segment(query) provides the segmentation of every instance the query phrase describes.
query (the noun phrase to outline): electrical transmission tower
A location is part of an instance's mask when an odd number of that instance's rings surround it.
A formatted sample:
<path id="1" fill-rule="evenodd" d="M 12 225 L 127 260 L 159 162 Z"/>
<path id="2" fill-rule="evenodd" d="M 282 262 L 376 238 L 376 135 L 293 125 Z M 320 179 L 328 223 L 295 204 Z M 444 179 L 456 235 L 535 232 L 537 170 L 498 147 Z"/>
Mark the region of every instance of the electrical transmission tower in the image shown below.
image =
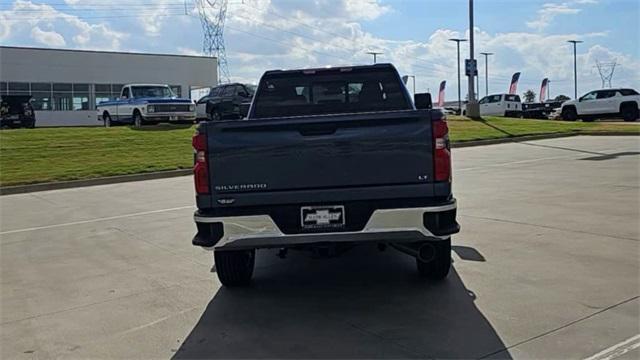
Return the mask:
<path id="1" fill-rule="evenodd" d="M 204 35 L 203 51 L 206 55 L 216 57 L 218 66 L 218 82 L 229 82 L 230 78 L 227 63 L 224 38 L 223 34 L 228 0 L 196 0 L 198 10 Z"/>
<path id="2" fill-rule="evenodd" d="M 596 67 L 600 75 L 602 82 L 602 88 L 605 88 L 605 85 L 608 85 L 608 89 L 612 87 L 611 81 L 616 67 L 618 65 L 615 60 L 609 63 L 602 63 L 596 60 Z"/>

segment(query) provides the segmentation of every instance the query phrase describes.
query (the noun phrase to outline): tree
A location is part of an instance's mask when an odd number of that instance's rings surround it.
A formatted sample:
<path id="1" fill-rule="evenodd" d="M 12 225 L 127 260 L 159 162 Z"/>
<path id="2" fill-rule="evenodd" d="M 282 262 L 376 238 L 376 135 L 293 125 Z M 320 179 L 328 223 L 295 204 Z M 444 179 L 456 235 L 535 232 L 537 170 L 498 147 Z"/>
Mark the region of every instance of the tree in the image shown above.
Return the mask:
<path id="1" fill-rule="evenodd" d="M 563 102 L 571 99 L 569 97 L 565 95 L 559 95 L 555 97 L 554 101 L 559 102 Z"/>
<path id="2" fill-rule="evenodd" d="M 532 90 L 530 89 L 525 92 L 524 91 L 523 97 L 526 103 L 530 103 L 534 102 L 536 97 L 536 93 Z"/>

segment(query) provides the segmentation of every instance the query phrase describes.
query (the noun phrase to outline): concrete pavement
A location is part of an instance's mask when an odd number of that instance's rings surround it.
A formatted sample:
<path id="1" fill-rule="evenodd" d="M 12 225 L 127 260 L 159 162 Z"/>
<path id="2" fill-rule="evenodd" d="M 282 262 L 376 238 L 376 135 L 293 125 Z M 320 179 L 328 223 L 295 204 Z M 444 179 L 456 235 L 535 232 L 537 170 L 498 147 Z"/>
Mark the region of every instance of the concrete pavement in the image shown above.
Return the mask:
<path id="1" fill-rule="evenodd" d="M 346 358 L 579 358 L 612 353 L 631 359 L 640 356 L 633 339 L 639 334 L 640 146 L 638 137 L 577 137 L 454 150 L 454 180 L 462 230 L 454 239 L 454 269 L 445 283 L 433 284 L 417 279 L 413 259 L 392 250 L 380 253 L 373 247 L 358 248 L 339 258 L 320 260 L 292 251 L 286 260 L 278 259 L 273 251 L 259 251 L 254 286 L 244 289 L 222 289 L 212 271 L 211 253 L 191 246 L 193 200 L 192 179 L 186 177 L 6 196 L 0 197 L 0 354 L 2 358 Z"/>

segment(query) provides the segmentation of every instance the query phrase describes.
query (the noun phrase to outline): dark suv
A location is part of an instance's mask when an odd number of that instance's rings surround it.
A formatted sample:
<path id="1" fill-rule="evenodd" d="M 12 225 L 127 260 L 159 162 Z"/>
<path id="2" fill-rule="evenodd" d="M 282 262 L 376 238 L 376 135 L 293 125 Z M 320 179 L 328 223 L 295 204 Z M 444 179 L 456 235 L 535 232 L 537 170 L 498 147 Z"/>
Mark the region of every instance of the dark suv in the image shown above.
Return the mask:
<path id="1" fill-rule="evenodd" d="M 205 118 L 214 121 L 226 119 L 239 119 L 245 117 L 255 91 L 255 86 L 251 85 L 236 83 L 232 83 L 211 88 L 210 93 L 198 100 L 197 107 L 198 117 Z"/>
<path id="2" fill-rule="evenodd" d="M 16 128 L 20 127 L 31 128 L 35 127 L 35 117 L 34 110 L 30 101 L 32 96 L 28 95 L 2 95 L 0 98 L 0 127 L 5 128 L 7 127 L 12 128 Z"/>

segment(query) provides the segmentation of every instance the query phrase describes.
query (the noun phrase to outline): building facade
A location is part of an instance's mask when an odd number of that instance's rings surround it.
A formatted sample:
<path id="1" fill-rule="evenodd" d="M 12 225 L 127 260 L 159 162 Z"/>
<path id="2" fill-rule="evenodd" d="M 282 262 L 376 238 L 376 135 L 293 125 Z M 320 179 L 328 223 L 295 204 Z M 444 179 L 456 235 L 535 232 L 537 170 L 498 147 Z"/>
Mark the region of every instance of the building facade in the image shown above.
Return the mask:
<path id="1" fill-rule="evenodd" d="M 169 84 L 177 96 L 189 98 L 193 89 L 215 86 L 218 82 L 216 58 L 200 56 L 131 53 L 15 47 L 0 46 L 0 94 L 30 94 L 36 111 L 36 126 L 60 126 L 99 125 L 95 109 L 97 103 L 118 97 L 123 85 L 129 83 L 146 83 Z"/>

